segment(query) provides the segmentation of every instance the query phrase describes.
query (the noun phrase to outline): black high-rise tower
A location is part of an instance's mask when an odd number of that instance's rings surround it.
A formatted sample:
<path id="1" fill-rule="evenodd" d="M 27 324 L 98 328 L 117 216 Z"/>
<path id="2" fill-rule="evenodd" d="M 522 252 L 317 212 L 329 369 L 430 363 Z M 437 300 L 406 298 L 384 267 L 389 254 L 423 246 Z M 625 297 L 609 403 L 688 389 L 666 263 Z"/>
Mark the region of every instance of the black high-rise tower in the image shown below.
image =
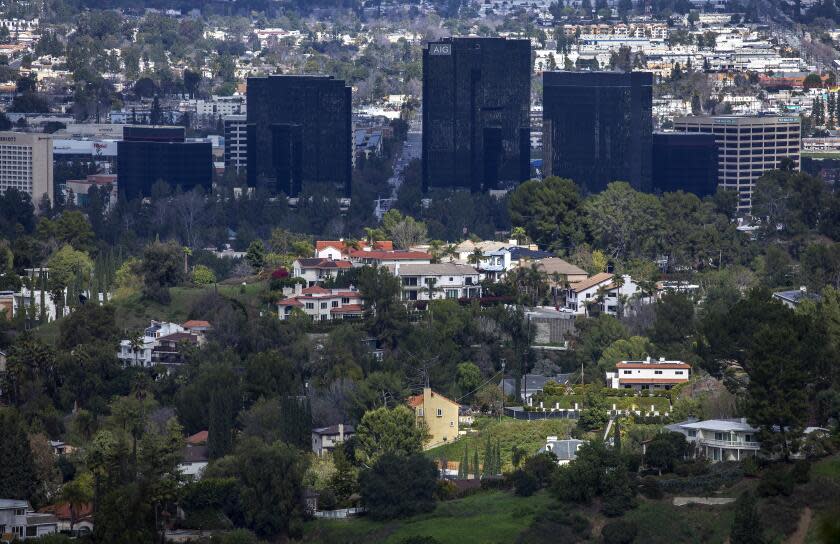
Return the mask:
<path id="1" fill-rule="evenodd" d="M 637 190 L 651 191 L 652 173 L 652 74 L 648 72 L 543 72 L 544 95 L 543 121 L 544 174 L 572 179 L 588 193 L 600 193 L 611 181 L 627 181 Z"/>
<path id="2" fill-rule="evenodd" d="M 529 40 L 497 38 L 449 38 L 438 42 L 429 43 L 423 51 L 423 121 L 422 174 L 423 190 L 441 187 L 467 187 L 474 191 L 507 188 L 530 177 L 530 127 L 531 49 Z"/>
<path id="3" fill-rule="evenodd" d="M 344 196 L 350 197 L 352 169 L 351 114 L 351 88 L 345 85 L 344 81 L 325 76 L 274 75 L 266 77 L 250 77 L 247 82 L 248 164 L 247 168 L 249 185 L 264 183 L 275 190 L 293 197 L 298 196 L 305 185 L 316 183 L 328 183 L 336 185 Z"/>

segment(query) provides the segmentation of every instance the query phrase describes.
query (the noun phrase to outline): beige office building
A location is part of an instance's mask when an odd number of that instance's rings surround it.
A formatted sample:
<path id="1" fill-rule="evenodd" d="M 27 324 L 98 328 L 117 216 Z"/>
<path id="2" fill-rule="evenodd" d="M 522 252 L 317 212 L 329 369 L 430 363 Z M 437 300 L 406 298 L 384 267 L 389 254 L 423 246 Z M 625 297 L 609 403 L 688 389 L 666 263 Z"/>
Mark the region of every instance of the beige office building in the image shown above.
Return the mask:
<path id="1" fill-rule="evenodd" d="M 743 212 L 750 212 L 752 192 L 756 180 L 767 170 L 778 169 L 783 159 L 790 158 L 796 170 L 800 170 L 801 132 L 801 122 L 798 116 L 773 116 L 740 116 L 682 117 L 674 120 L 674 130 L 678 132 L 714 134 L 718 149 L 718 184 L 727 189 L 737 191 L 739 196 L 738 209 Z"/>
<path id="2" fill-rule="evenodd" d="M 30 194 L 37 211 L 38 204 L 45 193 L 49 198 L 53 201 L 53 155 L 52 140 L 49 135 L 36 133 L 0 132 L 0 192 L 4 192 L 8 189 L 16 189 Z"/>

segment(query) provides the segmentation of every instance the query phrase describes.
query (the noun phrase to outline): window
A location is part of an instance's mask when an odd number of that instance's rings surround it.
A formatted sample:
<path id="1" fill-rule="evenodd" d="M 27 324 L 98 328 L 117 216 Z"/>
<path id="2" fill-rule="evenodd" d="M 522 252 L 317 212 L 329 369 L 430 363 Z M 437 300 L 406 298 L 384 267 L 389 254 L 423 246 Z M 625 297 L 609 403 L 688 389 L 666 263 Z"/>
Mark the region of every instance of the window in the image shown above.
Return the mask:
<path id="1" fill-rule="evenodd" d="M 447 289 L 446 292 L 446 298 L 449 299 L 454 299 L 458 298 L 458 290 L 454 289 Z"/>
<path id="2" fill-rule="evenodd" d="M 29 526 L 27 527 L 26 528 L 26 536 L 29 537 L 33 537 L 37 536 L 37 526 Z"/>
<path id="3" fill-rule="evenodd" d="M 724 440 L 724 434 L 720 432 L 715 432 L 714 434 L 715 440 L 719 440 L 720 441 Z"/>
<path id="4" fill-rule="evenodd" d="M 331 306 L 333 308 L 337 308 L 339 305 L 338 301 L 332 301 Z"/>
<path id="5" fill-rule="evenodd" d="M 347 297 L 343 297 L 342 300 L 342 304 L 349 304 L 349 298 Z"/>
<path id="6" fill-rule="evenodd" d="M 684 371 L 680 370 L 674 372 L 676 373 L 674 374 L 679 375 L 683 375 L 684 373 Z"/>
<path id="7" fill-rule="evenodd" d="M 753 436 L 750 434 L 746 434 L 744 438 L 745 442 L 752 442 L 753 440 Z"/>
<path id="8" fill-rule="evenodd" d="M 326 302 L 322 302 L 320 305 L 320 308 L 323 309 L 327 309 L 328 305 Z"/>
<path id="9" fill-rule="evenodd" d="M 696 437 L 696 430 L 692 429 L 691 429 L 689 430 L 688 431 L 688 436 L 691 437 Z"/>
<path id="10" fill-rule="evenodd" d="M 314 309 L 314 303 L 308 302 L 306 304 L 306 309 Z"/>
<path id="11" fill-rule="evenodd" d="M 661 375 L 663 372 L 660 370 L 656 370 L 654 371 L 655 375 Z"/>
<path id="12" fill-rule="evenodd" d="M 437 412 L 436 415 L 438 417 L 442 417 L 443 415 L 442 409 L 440 408 L 438 408 L 436 412 Z"/>
<path id="13" fill-rule="evenodd" d="M 632 371 L 630 370 L 624 370 L 623 373 L 624 375 L 628 375 L 632 374 Z"/>
<path id="14" fill-rule="evenodd" d="M 450 423 L 450 427 L 453 428 L 454 428 L 454 421 L 451 420 Z"/>
<path id="15" fill-rule="evenodd" d="M 418 415 L 419 417 L 423 417 L 424 415 L 424 410 L 421 406 L 419 409 L 418 407 Z"/>

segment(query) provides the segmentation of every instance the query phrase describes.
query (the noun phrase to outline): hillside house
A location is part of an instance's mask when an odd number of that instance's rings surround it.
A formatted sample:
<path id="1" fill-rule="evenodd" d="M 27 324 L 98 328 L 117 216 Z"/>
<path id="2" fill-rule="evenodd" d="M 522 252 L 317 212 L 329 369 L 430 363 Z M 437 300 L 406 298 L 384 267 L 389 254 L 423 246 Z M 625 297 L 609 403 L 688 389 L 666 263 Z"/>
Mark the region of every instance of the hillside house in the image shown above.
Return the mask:
<path id="1" fill-rule="evenodd" d="M 421 394 L 412 396 L 407 399 L 407 403 L 415 412 L 418 424 L 422 422 L 426 424 L 429 433 L 429 437 L 424 445 L 424 449 L 429 449 L 445 443 L 449 443 L 457 439 L 459 434 L 459 404 L 426 387 Z"/>

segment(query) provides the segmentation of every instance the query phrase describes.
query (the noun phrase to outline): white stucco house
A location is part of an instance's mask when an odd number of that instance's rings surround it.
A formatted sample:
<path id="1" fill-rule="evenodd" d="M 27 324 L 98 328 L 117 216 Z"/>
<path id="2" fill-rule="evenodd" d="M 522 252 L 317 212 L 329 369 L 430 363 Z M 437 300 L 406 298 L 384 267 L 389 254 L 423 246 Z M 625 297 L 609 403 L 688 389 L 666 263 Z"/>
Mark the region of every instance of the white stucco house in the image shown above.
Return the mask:
<path id="1" fill-rule="evenodd" d="M 413 301 L 417 300 L 424 301 L 443 298 L 452 299 L 475 298 L 481 297 L 480 272 L 472 266 L 453 263 L 439 263 L 437 264 L 398 264 L 390 267 L 393 272 L 400 280 L 403 292 L 403 300 Z"/>
<path id="2" fill-rule="evenodd" d="M 577 315 L 586 315 L 590 312 L 593 305 L 597 305 L 602 312 L 611 315 L 617 315 L 619 311 L 619 305 L 631 297 L 640 293 L 640 288 L 629 275 L 618 276 L 610 273 L 603 272 L 594 275 L 584 280 L 571 284 L 565 291 L 565 308 L 572 311 Z"/>
<path id="3" fill-rule="evenodd" d="M 616 372 L 606 372 L 606 382 L 608 387 L 615 389 L 633 389 L 638 390 L 661 389 L 670 389 L 676 385 L 688 382 L 690 377 L 691 366 L 681 361 L 670 361 L 663 358 L 656 360 L 649 357 L 645 360 L 639 361 L 621 361 L 616 364 Z"/>

